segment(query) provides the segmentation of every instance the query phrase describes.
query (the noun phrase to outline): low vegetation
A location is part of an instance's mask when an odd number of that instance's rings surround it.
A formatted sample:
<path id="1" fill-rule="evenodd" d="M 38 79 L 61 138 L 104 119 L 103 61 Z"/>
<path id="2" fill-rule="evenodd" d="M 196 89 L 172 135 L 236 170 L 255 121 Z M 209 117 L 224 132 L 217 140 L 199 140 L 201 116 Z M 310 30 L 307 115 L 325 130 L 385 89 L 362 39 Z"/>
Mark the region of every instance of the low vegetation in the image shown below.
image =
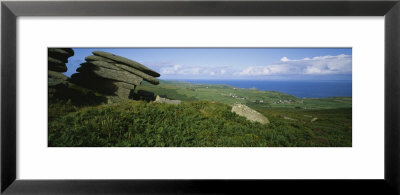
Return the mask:
<path id="1" fill-rule="evenodd" d="M 283 93 L 241 89 L 220 85 L 208 85 L 162 82 L 159 86 L 147 85 L 141 85 L 139 89 L 172 99 L 184 100 L 181 104 L 175 105 L 155 103 L 151 101 L 135 100 L 106 104 L 106 98 L 95 92 L 75 86 L 72 90 L 77 94 L 49 97 L 49 136 L 48 145 L 59 147 L 71 146 L 98 147 L 229 147 L 306 147 L 319 146 L 352 147 L 352 117 L 351 98 L 300 99 Z M 265 125 L 255 122 L 251 122 L 240 116 L 231 112 L 231 104 L 237 102 L 244 103 L 269 118 L 270 123 Z M 86 94 L 84 99 L 79 99 L 79 94 Z M 231 93 L 235 93 L 234 98 Z"/>

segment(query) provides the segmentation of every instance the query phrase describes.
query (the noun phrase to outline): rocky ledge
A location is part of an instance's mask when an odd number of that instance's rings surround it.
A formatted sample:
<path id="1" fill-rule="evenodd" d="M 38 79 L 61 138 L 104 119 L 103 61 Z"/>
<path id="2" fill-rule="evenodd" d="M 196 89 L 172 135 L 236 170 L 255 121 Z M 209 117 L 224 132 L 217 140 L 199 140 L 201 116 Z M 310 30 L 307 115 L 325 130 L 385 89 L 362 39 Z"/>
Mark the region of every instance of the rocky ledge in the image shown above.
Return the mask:
<path id="1" fill-rule="evenodd" d="M 68 62 L 68 58 L 74 55 L 74 51 L 70 48 L 48 48 L 48 83 L 49 87 L 54 87 L 58 86 L 67 85 L 68 84 L 67 79 L 68 81 L 68 77 L 61 73 L 67 71 L 67 68 L 66 63 Z"/>
<path id="2" fill-rule="evenodd" d="M 92 55 L 85 58 L 86 62 L 82 63 L 75 74 L 71 75 L 70 81 L 75 84 L 94 90 L 107 95 L 115 95 L 121 98 L 127 99 L 132 98 L 135 88 L 144 80 L 155 85 L 159 84 L 159 80 L 154 77 L 159 77 L 160 74 L 139 63 L 124 57 L 101 51 L 94 51 Z"/>

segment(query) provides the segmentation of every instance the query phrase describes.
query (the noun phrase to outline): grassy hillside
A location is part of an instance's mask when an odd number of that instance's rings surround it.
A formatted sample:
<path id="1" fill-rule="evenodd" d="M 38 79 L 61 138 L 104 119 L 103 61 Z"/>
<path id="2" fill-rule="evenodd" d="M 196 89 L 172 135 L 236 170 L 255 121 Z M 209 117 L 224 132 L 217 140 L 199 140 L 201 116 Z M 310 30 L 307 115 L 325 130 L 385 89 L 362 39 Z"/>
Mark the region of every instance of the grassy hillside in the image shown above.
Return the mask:
<path id="1" fill-rule="evenodd" d="M 173 105 L 156 103 L 151 101 L 131 100 L 107 104 L 107 98 L 93 91 L 75 86 L 62 90 L 54 95 L 49 96 L 49 146 L 64 147 L 72 146 L 127 147 L 190 147 L 271 147 L 326 146 L 350 147 L 352 143 L 352 117 L 351 98 L 316 98 L 300 99 L 293 96 L 281 93 L 242 89 L 221 85 L 205 85 L 169 82 L 164 81 L 158 86 L 142 84 L 136 91 L 142 90 L 171 99 L 183 100 L 183 104 Z M 231 112 L 231 104 L 237 102 L 244 103 L 270 119 L 271 123 L 264 125 L 252 122 Z"/>
<path id="2" fill-rule="evenodd" d="M 162 97 L 167 97 L 171 99 L 188 100 L 203 100 L 214 101 L 230 105 L 236 102 L 242 103 L 254 108 L 256 107 L 275 108 L 286 108 L 309 109 L 326 109 L 347 108 L 351 108 L 352 102 L 352 97 L 313 98 L 297 98 L 297 97 L 279 92 L 269 91 L 262 91 L 247 89 L 243 89 L 225 85 L 201 84 L 196 84 L 180 82 L 163 81 L 158 85 L 152 85 L 145 82 L 136 89 L 136 91 L 146 91 L 151 92 Z"/>
<path id="3" fill-rule="evenodd" d="M 182 146 L 209 147 L 213 146 L 220 147 L 249 147 L 253 146 L 264 147 L 297 146 L 351 146 L 351 109 L 339 109 L 329 112 L 297 112 L 289 117 L 299 118 L 306 114 L 310 114 L 320 117 L 317 121 L 311 122 L 307 118 L 297 121 L 283 119 L 280 115 L 287 115 L 287 111 L 281 110 L 266 111 L 262 113 L 270 117 L 271 123 L 266 125 L 251 122 L 231 112 L 231 107 L 221 103 L 205 101 L 191 101 L 178 105 L 161 104 L 141 101 L 131 101 L 115 104 L 81 108 L 74 112 L 67 113 L 63 116 L 49 121 L 49 146 L 133 146 L 137 147 L 166 146 L 178 147 Z M 339 120 L 343 123 L 326 129 L 333 121 Z"/>

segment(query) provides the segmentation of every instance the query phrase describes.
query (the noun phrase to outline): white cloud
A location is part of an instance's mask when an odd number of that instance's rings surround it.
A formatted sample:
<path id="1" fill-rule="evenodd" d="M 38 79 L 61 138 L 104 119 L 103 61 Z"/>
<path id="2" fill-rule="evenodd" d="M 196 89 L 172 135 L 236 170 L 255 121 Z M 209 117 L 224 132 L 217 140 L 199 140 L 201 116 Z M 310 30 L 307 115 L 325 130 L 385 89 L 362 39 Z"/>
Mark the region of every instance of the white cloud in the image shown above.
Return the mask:
<path id="1" fill-rule="evenodd" d="M 238 74 L 241 75 L 252 75 L 256 76 L 263 75 L 282 74 L 284 74 L 290 72 L 290 67 L 286 65 L 282 64 L 283 65 L 277 65 L 259 66 L 251 66 L 245 69 Z"/>
<path id="2" fill-rule="evenodd" d="M 231 70 L 227 70 L 226 66 L 221 67 L 201 66 L 190 66 L 172 65 L 168 65 L 170 66 L 165 66 L 162 68 L 160 70 L 161 75 L 182 76 L 218 76 L 226 74 L 230 72 L 234 72 Z"/>
<path id="3" fill-rule="evenodd" d="M 161 69 L 161 74 L 167 74 L 165 75 L 171 74 L 175 74 L 183 67 L 180 65 L 172 65 L 174 66 L 166 67 Z"/>
<path id="4" fill-rule="evenodd" d="M 343 55 L 332 56 L 328 55 L 324 56 L 309 57 L 300 59 L 290 59 L 287 57 L 282 57 L 279 62 L 263 66 L 248 66 L 244 68 L 241 68 L 233 66 L 221 66 L 191 65 L 164 64 L 159 70 L 160 74 L 169 77 L 201 78 L 199 77 L 210 78 L 228 78 L 234 76 L 252 77 L 253 76 L 276 76 L 299 75 L 324 75 L 347 74 L 351 74 L 352 70 L 352 55 Z"/>
<path id="5" fill-rule="evenodd" d="M 186 75 L 196 75 L 200 74 L 201 68 L 197 67 L 187 67 L 189 68 L 185 68 L 181 70 L 178 72 L 177 73 L 177 74 Z"/>
<path id="6" fill-rule="evenodd" d="M 286 57 L 282 57 L 280 60 L 280 61 L 284 62 L 291 61 Z"/>
<path id="7" fill-rule="evenodd" d="M 237 74 L 242 75 L 252 76 L 271 75 L 291 75 L 295 74 L 306 75 L 312 75 L 335 74 L 350 74 L 352 71 L 352 55 L 346 55 L 342 54 L 335 56 L 319 56 L 311 58 L 305 58 L 298 60 L 292 60 L 285 57 L 280 60 L 282 62 L 277 64 L 262 66 L 251 66 L 242 70 L 242 71 Z"/>

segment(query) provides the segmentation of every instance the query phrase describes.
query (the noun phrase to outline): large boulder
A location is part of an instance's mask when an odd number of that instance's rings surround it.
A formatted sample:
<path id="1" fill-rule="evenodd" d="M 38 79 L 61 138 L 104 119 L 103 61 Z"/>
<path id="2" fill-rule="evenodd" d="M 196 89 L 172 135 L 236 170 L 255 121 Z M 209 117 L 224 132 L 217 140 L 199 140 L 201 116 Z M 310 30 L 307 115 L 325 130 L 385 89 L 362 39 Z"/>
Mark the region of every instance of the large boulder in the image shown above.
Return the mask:
<path id="1" fill-rule="evenodd" d="M 48 70 L 50 70 L 58 72 L 65 72 L 67 71 L 67 67 L 65 63 L 62 61 L 49 56 L 48 59 Z"/>
<path id="2" fill-rule="evenodd" d="M 107 68 L 115 70 L 121 70 L 123 69 L 119 68 L 116 66 L 110 63 L 103 61 L 89 61 L 91 62 L 86 62 L 81 64 L 82 67 L 86 67 L 84 66 L 91 67 L 95 66 L 100 67 Z"/>
<path id="3" fill-rule="evenodd" d="M 87 87 L 85 88 L 93 89 L 101 93 L 110 95 L 114 95 L 123 94 L 119 92 L 117 92 L 119 88 L 129 89 L 130 90 L 134 90 L 136 86 L 131 84 L 126 83 L 102 78 L 90 73 L 85 74 L 81 73 L 76 73 L 72 75 L 71 76 L 71 82 L 80 86 Z M 129 96 L 124 96 L 125 99 Z"/>
<path id="4" fill-rule="evenodd" d="M 71 75 L 71 77 L 70 82 L 80 86 L 94 90 L 104 94 L 112 94 L 117 90 L 117 86 L 113 84 L 115 81 L 110 80 L 99 77 L 93 74 L 87 73 L 76 73 Z"/>
<path id="5" fill-rule="evenodd" d="M 159 103 L 174 104 L 176 105 L 181 103 L 181 101 L 179 100 L 172 100 L 165 98 L 163 98 L 157 95 L 155 101 L 155 102 Z"/>
<path id="6" fill-rule="evenodd" d="M 74 55 L 74 53 L 72 49 L 68 48 L 48 48 L 48 57 L 50 57 L 54 59 L 56 59 L 62 62 L 62 63 L 66 63 L 68 62 L 68 58 Z"/>
<path id="7" fill-rule="evenodd" d="M 82 66 L 76 70 L 79 72 L 84 73 L 88 72 L 92 72 L 98 76 L 104 78 L 113 80 L 117 81 L 121 81 L 127 83 L 135 85 L 140 85 L 143 79 L 140 77 L 133 74 L 129 73 L 125 71 L 120 71 L 106 68 L 100 67 L 90 67 Z"/>
<path id="8" fill-rule="evenodd" d="M 80 65 L 83 67 L 93 68 L 93 66 L 101 67 L 111 69 L 120 71 L 123 70 L 127 71 L 135 75 L 140 77 L 149 82 L 156 85 L 159 84 L 159 80 L 155 78 L 136 69 L 126 65 L 120 64 L 113 64 L 112 62 L 100 61 L 90 61 L 82 64 Z M 91 60 L 93 59 L 95 58 L 91 58 Z"/>
<path id="9" fill-rule="evenodd" d="M 238 103 L 237 103 L 232 106 L 232 110 L 231 111 L 237 114 L 246 118 L 247 120 L 255 122 L 258 122 L 262 124 L 266 124 L 270 123 L 267 117 L 252 109 L 245 105 Z"/>
<path id="10" fill-rule="evenodd" d="M 94 55 L 104 57 L 120 63 L 128 65 L 141 71 L 145 73 L 155 77 L 159 77 L 160 75 L 160 74 L 137 62 L 123 57 L 106 52 L 100 51 L 96 51 L 92 52 Z"/>
<path id="11" fill-rule="evenodd" d="M 74 54 L 70 55 L 72 54 L 70 53 L 66 50 L 59 48 L 49 48 L 48 51 L 49 56 L 58 56 L 64 58 L 68 58 L 72 56 Z"/>
<path id="12" fill-rule="evenodd" d="M 159 84 L 158 80 L 151 75 L 161 76 L 159 74 L 148 68 L 132 60 L 106 52 L 96 51 L 92 55 L 85 57 L 86 62 L 81 64 L 81 65 L 77 70 L 78 73 L 71 75 L 71 82 L 97 91 L 106 94 L 112 94 L 124 99 L 130 98 L 128 99 L 134 98 L 134 91 L 136 86 L 140 85 L 143 80 L 145 80 L 153 84 Z"/>
<path id="13" fill-rule="evenodd" d="M 68 58 L 74 54 L 73 50 L 69 48 L 48 48 L 48 93 L 53 96 L 55 95 L 59 96 L 63 96 L 63 93 L 67 90 L 70 85 L 69 81 L 69 78 L 60 72 L 66 72 L 67 68 L 66 63 L 68 62 Z"/>
<path id="14" fill-rule="evenodd" d="M 70 55 L 71 56 L 75 55 L 74 54 L 74 52 L 72 48 L 59 48 L 61 49 L 68 52 Z"/>
<path id="15" fill-rule="evenodd" d="M 68 62 L 68 58 L 74 55 L 74 51 L 70 48 L 48 48 L 48 70 L 59 72 L 66 72 L 67 70 L 67 68 L 66 63 Z"/>
<path id="16" fill-rule="evenodd" d="M 68 79 L 69 78 L 61 73 L 49 70 L 48 73 L 48 86 L 53 87 L 51 86 L 66 85 L 69 83 L 67 81 Z"/>
<path id="17" fill-rule="evenodd" d="M 89 62 L 94 61 L 102 61 L 112 63 L 118 63 L 110 59 L 99 56 L 92 55 L 90 56 L 85 57 L 85 60 Z"/>
<path id="18" fill-rule="evenodd" d="M 145 80 L 155 85 L 158 85 L 159 84 L 159 80 L 138 70 L 122 64 L 116 64 L 114 65 L 122 69 L 132 73 L 138 76 L 143 78 Z"/>
<path id="19" fill-rule="evenodd" d="M 123 98 L 124 99 L 128 99 L 132 98 L 134 89 L 129 89 L 121 87 L 120 87 L 113 93 L 119 97 Z"/>
<path id="20" fill-rule="evenodd" d="M 70 57 L 74 55 L 74 52 L 72 48 L 48 48 L 49 55 L 51 53 L 58 53 L 65 56 Z"/>

